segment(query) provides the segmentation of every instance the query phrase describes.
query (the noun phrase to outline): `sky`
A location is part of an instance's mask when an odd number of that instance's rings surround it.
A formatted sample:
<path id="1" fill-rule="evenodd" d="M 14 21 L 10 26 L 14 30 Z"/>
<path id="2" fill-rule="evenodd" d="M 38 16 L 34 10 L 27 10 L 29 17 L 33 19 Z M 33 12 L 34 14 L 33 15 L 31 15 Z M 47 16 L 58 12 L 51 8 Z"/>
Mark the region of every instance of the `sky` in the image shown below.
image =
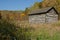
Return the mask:
<path id="1" fill-rule="evenodd" d="M 0 0 L 0 10 L 23 10 L 28 7 L 29 7 L 35 3 L 33 2 L 41 2 L 43 0 Z"/>

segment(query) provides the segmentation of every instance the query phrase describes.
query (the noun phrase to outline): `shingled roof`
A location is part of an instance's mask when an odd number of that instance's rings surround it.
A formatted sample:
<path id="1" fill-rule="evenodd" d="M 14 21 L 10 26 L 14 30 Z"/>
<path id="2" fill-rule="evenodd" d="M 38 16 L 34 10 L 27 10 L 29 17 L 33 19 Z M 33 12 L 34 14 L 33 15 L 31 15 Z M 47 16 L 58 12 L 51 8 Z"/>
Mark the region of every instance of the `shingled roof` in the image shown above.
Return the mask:
<path id="1" fill-rule="evenodd" d="M 36 14 L 34 15 L 39 14 L 43 14 L 47 13 L 52 9 L 53 9 L 57 12 L 55 13 L 58 13 L 54 7 L 46 7 L 48 8 L 43 8 L 34 10 L 29 13 L 29 15 L 32 15 Z"/>

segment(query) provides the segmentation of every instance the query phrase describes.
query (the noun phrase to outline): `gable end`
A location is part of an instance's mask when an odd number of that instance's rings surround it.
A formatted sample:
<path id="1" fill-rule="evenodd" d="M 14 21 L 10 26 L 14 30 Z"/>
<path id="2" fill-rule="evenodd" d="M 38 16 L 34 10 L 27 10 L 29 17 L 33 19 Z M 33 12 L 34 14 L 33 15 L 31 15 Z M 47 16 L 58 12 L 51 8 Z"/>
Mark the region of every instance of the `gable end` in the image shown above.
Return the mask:
<path id="1" fill-rule="evenodd" d="M 53 9 L 56 13 L 57 14 L 58 14 L 57 10 L 53 7 L 47 11 L 47 13 Z"/>

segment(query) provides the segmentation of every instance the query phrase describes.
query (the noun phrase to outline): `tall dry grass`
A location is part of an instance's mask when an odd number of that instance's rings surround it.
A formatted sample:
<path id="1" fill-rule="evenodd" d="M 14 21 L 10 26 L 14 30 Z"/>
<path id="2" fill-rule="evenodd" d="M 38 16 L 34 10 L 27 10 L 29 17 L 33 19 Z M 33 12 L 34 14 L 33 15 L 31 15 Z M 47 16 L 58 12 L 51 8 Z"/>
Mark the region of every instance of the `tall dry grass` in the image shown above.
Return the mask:
<path id="1" fill-rule="evenodd" d="M 27 27 L 29 27 L 34 30 L 31 30 L 31 40 L 60 40 L 60 21 L 53 23 L 46 24 L 48 23 L 42 24 L 29 24 L 29 22 L 25 21 L 26 22 L 21 21 L 19 25 L 20 26 Z"/>
<path id="2" fill-rule="evenodd" d="M 20 21 L 16 22 L 15 20 L 14 24 L 19 27 L 26 28 L 24 27 L 29 28 L 34 30 L 29 31 L 31 32 L 30 36 L 31 34 L 31 40 L 60 40 L 60 21 L 53 23 L 46 24 L 48 23 L 42 24 L 29 24 L 29 22 L 27 21 Z M 28 34 L 29 34 L 29 33 L 28 32 Z"/>
<path id="3" fill-rule="evenodd" d="M 58 21 L 58 22 L 46 24 L 31 24 L 31 25 L 34 29 L 33 33 L 32 34 L 32 40 L 60 40 L 60 21 Z"/>

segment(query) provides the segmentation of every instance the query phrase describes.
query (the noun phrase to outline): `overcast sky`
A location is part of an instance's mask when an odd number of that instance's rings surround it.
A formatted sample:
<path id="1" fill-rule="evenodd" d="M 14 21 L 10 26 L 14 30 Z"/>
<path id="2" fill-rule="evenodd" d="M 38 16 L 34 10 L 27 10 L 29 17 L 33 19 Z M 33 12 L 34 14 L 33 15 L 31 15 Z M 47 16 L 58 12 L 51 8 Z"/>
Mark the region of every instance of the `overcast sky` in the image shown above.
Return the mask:
<path id="1" fill-rule="evenodd" d="M 38 2 L 36 1 L 41 2 L 43 0 L 0 0 L 0 10 L 23 10 L 27 7 L 29 7 L 35 3 L 33 2 Z"/>

